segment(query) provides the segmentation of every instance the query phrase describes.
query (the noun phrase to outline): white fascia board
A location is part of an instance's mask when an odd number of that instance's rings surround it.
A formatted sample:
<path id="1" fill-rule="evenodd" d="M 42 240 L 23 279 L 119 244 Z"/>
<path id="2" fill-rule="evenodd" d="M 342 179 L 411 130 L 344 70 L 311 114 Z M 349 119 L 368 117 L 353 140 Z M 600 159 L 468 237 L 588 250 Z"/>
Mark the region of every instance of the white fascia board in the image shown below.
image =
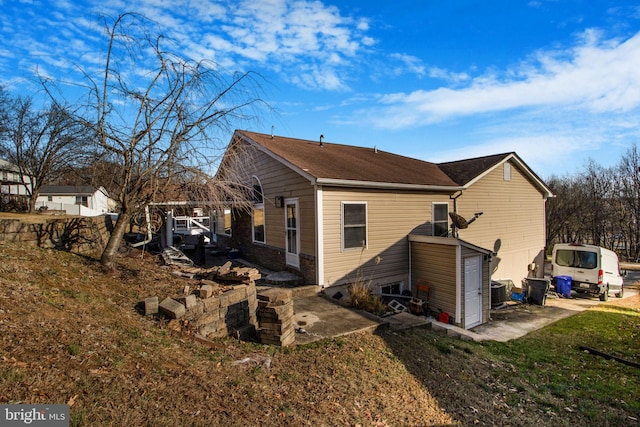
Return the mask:
<path id="1" fill-rule="evenodd" d="M 460 186 L 438 186 L 434 185 L 412 184 L 393 183 L 381 182 L 363 181 L 328 178 L 317 178 L 316 181 L 318 184 L 337 187 L 371 188 L 378 189 L 418 190 L 435 191 L 443 191 L 452 192 L 464 190 L 464 187 Z"/>
<path id="2" fill-rule="evenodd" d="M 480 253 L 488 254 L 492 254 L 493 251 L 473 244 L 460 239 L 455 238 L 451 237 L 429 236 L 424 235 L 410 234 L 409 239 L 410 242 L 416 242 L 436 244 L 455 246 L 463 246 L 473 250 Z"/>
<path id="3" fill-rule="evenodd" d="M 450 245 L 458 245 L 460 244 L 459 240 L 451 237 L 430 236 L 410 234 L 408 239 L 412 242 L 433 243 L 437 244 Z"/>

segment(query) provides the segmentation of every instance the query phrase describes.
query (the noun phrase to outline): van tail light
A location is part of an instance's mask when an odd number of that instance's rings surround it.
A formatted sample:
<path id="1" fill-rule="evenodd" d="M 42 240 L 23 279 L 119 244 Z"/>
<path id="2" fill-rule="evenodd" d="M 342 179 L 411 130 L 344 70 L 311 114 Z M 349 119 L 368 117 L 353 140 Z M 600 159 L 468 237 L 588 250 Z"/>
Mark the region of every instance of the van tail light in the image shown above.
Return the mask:
<path id="1" fill-rule="evenodd" d="M 598 283 L 599 285 L 603 283 L 603 270 L 599 270 L 598 273 Z"/>

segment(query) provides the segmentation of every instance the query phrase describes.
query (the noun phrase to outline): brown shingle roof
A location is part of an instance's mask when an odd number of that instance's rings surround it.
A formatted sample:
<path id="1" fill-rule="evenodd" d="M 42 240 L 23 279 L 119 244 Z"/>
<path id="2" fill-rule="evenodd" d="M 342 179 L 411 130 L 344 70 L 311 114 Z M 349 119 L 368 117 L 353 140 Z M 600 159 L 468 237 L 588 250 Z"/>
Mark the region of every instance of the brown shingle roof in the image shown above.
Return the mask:
<path id="1" fill-rule="evenodd" d="M 324 142 L 304 140 L 245 131 L 236 131 L 236 133 L 251 140 L 292 165 L 318 179 L 328 179 L 332 180 L 431 186 L 458 187 L 456 183 L 435 164 L 390 153 L 372 148 L 358 147 Z"/>
<path id="2" fill-rule="evenodd" d="M 463 160 L 442 163 L 438 164 L 439 168 L 447 174 L 454 181 L 460 185 L 465 185 L 478 176 L 489 169 L 503 161 L 506 157 L 515 153 L 502 153 L 504 154 L 499 154 Z"/>

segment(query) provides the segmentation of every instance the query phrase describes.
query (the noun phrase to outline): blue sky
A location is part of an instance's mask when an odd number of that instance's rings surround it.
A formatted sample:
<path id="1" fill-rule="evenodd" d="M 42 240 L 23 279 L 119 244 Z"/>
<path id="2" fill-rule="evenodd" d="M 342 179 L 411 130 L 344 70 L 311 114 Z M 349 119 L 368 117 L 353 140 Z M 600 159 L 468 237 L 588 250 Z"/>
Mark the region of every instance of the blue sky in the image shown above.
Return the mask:
<path id="1" fill-rule="evenodd" d="M 265 98 L 276 112 L 262 114 L 248 130 L 282 135 L 315 140 L 325 134 L 325 141 L 372 147 L 433 162 L 438 162 L 515 151 L 542 177 L 579 173 L 589 158 L 605 167 L 616 164 L 630 145 L 638 141 L 640 114 L 640 1 L 562 0 L 401 0 L 391 1 L 371 0 L 327 1 L 251 0 L 220 1 L 210 0 L 105 0 L 18 1 L 0 0 L 0 83 L 16 94 L 32 91 L 35 69 L 42 75 L 68 79 L 74 64 L 89 68 L 97 66 L 105 46 L 100 34 L 100 14 L 114 16 L 123 12 L 139 12 L 161 24 L 185 57 L 213 60 L 228 70 L 256 71 L 265 77 Z"/>

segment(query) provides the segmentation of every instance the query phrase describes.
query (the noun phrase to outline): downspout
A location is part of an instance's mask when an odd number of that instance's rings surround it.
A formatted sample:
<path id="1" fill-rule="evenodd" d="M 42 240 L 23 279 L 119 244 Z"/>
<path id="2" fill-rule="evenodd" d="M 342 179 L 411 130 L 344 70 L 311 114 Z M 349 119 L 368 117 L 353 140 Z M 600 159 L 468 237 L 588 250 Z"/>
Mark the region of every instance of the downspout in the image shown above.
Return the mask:
<path id="1" fill-rule="evenodd" d="M 463 194 L 462 190 L 458 190 L 454 194 L 449 196 L 450 198 L 453 202 L 453 212 L 457 214 L 457 199 Z M 452 234 L 454 238 L 459 238 L 457 228 L 455 228 L 452 223 Z"/>
<path id="2" fill-rule="evenodd" d="M 409 249 L 408 247 L 409 254 L 408 259 L 408 266 L 409 274 L 408 278 L 409 290 L 413 293 L 414 291 L 412 277 L 412 243 L 409 235 L 407 237 Z M 415 295 L 418 296 L 418 291 L 416 287 L 415 291 Z"/>
<path id="3" fill-rule="evenodd" d="M 314 185 L 315 201 L 315 222 L 316 244 L 316 278 L 317 284 L 322 290 L 325 286 L 324 267 L 324 231 L 323 222 L 324 224 L 323 215 L 323 195 L 322 186 L 315 183 Z"/>

